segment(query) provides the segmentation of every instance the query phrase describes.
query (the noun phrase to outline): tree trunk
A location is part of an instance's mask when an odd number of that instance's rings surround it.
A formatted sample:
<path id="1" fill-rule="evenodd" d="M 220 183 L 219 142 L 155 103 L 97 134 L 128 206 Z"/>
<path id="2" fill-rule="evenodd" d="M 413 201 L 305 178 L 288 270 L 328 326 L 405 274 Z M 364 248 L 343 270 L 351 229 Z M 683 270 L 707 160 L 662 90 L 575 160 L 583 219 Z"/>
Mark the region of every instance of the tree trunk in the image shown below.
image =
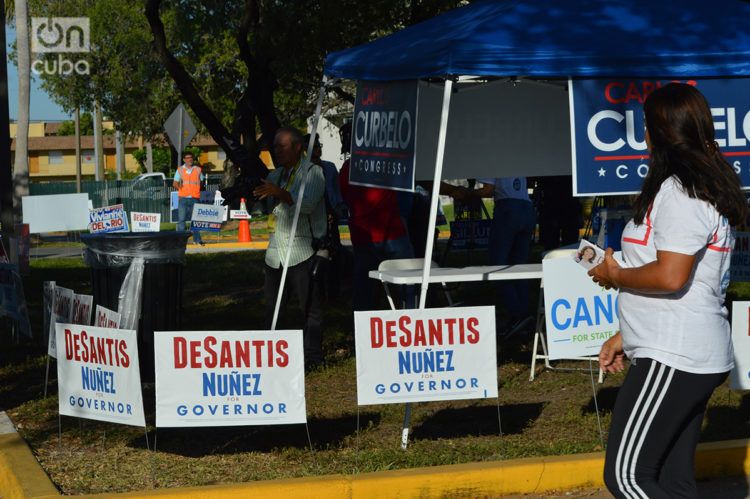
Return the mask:
<path id="1" fill-rule="evenodd" d="M 16 138 L 14 169 L 14 210 L 17 222 L 22 222 L 21 205 L 21 198 L 29 194 L 29 172 L 28 149 L 29 119 L 30 91 L 30 55 L 27 0 L 15 0 L 15 16 L 19 89 L 18 98 L 18 116 Z"/>
<path id="2" fill-rule="evenodd" d="M 82 170 L 81 159 L 81 144 L 80 121 L 80 107 L 76 107 L 74 113 L 75 141 L 75 150 L 76 172 L 76 192 L 81 193 Z"/>
<path id="3" fill-rule="evenodd" d="M 147 173 L 153 173 L 153 151 L 151 142 L 147 142 L 145 145 L 146 149 L 146 169 Z"/>
<path id="4" fill-rule="evenodd" d="M 119 130 L 115 132 L 116 148 L 116 170 L 117 180 L 122 180 L 122 175 L 125 170 L 125 162 L 124 145 L 124 141 L 122 133 Z"/>
<path id="5" fill-rule="evenodd" d="M 11 140 L 9 126 L 1 126 L 0 131 L 0 220 L 2 232 L 6 234 L 13 234 L 14 229 L 13 212 L 13 182 L 10 157 L 10 150 Z M 0 123 L 9 123 L 8 98 L 7 64 L 0 64 Z M 7 60 L 5 31 L 4 29 L 0 31 L 0 51 L 4 55 L 3 60 Z M 4 0 L 0 0 L 0 20 L 3 27 L 6 23 Z"/>
<path id="6" fill-rule="evenodd" d="M 94 103 L 94 121 L 93 125 L 94 131 L 95 151 L 97 174 L 97 180 L 106 180 L 105 174 L 106 170 L 103 147 L 103 137 L 102 118 L 101 105 L 97 99 Z"/>
<path id="7" fill-rule="evenodd" d="M 252 178 L 261 178 L 267 176 L 267 170 L 258 156 L 250 153 L 240 142 L 239 137 L 230 133 L 200 96 L 190 76 L 181 64 L 168 49 L 163 24 L 159 15 L 160 0 L 146 0 L 145 14 L 154 38 L 153 47 L 161 63 L 170 75 L 185 101 L 204 125 L 212 137 L 223 150 L 231 161 L 240 167 L 245 175 Z"/>

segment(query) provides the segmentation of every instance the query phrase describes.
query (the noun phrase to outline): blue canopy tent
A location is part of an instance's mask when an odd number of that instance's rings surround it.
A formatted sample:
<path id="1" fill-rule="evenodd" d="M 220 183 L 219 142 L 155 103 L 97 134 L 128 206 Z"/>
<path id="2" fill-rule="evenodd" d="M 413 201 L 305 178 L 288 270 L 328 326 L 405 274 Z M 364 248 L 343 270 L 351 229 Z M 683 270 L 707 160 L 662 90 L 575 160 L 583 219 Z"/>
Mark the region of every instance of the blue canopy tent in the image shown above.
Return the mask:
<path id="1" fill-rule="evenodd" d="M 750 35 L 746 30 L 746 20 L 750 18 L 750 4 L 739 0 L 683 0 L 679 2 L 657 2 L 646 0 L 527 0 L 484 0 L 467 5 L 372 42 L 327 55 L 324 71 L 325 77 L 359 80 L 430 80 L 420 87 L 416 177 L 427 178 L 419 163 L 426 156 L 434 161 L 432 202 L 429 227 L 434 230 L 437 207 L 437 191 L 445 160 L 450 179 L 452 172 L 462 172 L 461 176 L 551 175 L 571 172 L 569 108 L 564 84 L 568 78 L 627 77 L 659 77 L 664 78 L 750 76 Z M 454 93 L 454 83 L 467 75 L 485 81 L 503 77 L 506 83 L 495 81 L 493 90 Z M 464 140 L 451 143 L 450 137 L 477 119 L 484 119 L 493 132 Z M 430 269 L 428 256 L 423 269 L 420 308 L 424 308 Z M 442 80 L 442 106 L 434 94 L 435 80 Z M 432 236 L 427 238 L 426 255 L 432 255 Z M 541 164 L 549 170 L 544 172 L 533 169 Z M 438 107 L 440 111 L 439 126 L 435 125 Z M 488 115 L 503 117 L 492 122 Z M 408 433 L 408 410 L 404 430 Z M 515 157 L 506 151 L 519 150 Z M 452 105 L 451 100 L 460 101 L 462 105 Z"/>
<path id="2" fill-rule="evenodd" d="M 417 167 L 417 178 L 433 178 L 436 187 L 440 178 L 456 178 L 451 173 L 460 171 L 463 176 L 549 175 L 570 173 L 569 110 L 563 82 L 570 77 L 709 77 L 750 76 L 750 36 L 745 27 L 750 16 L 750 3 L 739 0 L 684 0 L 680 2 L 656 2 L 645 0 L 582 0 L 562 2 L 558 0 L 486 0 L 473 3 L 366 44 L 327 55 L 324 72 L 327 77 L 361 80 L 396 80 L 433 79 L 420 90 Z M 512 84 L 495 85 L 499 94 L 474 98 L 470 111 L 450 103 L 464 98 L 464 92 L 452 93 L 455 77 L 466 76 L 507 78 Z M 452 132 L 490 113 L 496 118 L 479 139 L 474 136 L 460 144 L 451 143 Z M 441 107 L 436 95 L 434 79 L 445 79 Z M 559 80 L 559 86 L 532 84 L 531 80 Z M 434 171 L 428 171 L 421 165 L 434 159 Z M 546 100 L 543 105 L 530 104 L 541 98 Z M 442 109 L 438 127 L 437 109 Z M 432 248 L 431 239 L 427 245 L 428 255 Z M 430 270 L 425 266 L 425 283 Z M 449 174 L 443 176 L 443 162 Z"/>
<path id="3" fill-rule="evenodd" d="M 369 43 L 327 55 L 324 72 L 329 77 L 369 80 L 394 80 L 463 75 L 496 76 L 520 76 L 546 78 L 628 76 L 699 77 L 750 76 L 750 35 L 747 31 L 747 21 L 750 17 L 750 3 L 739 0 L 684 0 L 677 2 L 659 2 L 644 0 L 580 0 L 572 1 L 546 0 L 490 0 L 475 2 Z"/>

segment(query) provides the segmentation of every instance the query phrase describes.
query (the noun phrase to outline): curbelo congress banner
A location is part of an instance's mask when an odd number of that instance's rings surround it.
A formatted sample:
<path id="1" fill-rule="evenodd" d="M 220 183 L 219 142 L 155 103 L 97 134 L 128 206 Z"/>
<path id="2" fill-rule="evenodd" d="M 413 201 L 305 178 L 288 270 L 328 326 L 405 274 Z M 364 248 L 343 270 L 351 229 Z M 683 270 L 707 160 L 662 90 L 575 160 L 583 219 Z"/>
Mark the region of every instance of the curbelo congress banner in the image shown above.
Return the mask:
<path id="1" fill-rule="evenodd" d="M 57 358 L 56 331 L 56 323 L 71 323 L 73 318 L 73 303 L 75 292 L 71 289 L 59 286 L 55 286 L 52 305 L 52 313 L 51 317 L 48 344 L 48 355 L 53 358 Z"/>
<path id="2" fill-rule="evenodd" d="M 89 217 L 90 221 L 89 226 L 90 233 L 126 232 L 129 230 L 127 214 L 123 204 L 118 204 L 101 208 L 91 209 Z"/>
<path id="3" fill-rule="evenodd" d="M 731 255 L 730 276 L 730 280 L 734 282 L 750 282 L 750 232 L 736 232 L 735 244 Z"/>
<path id="4" fill-rule="evenodd" d="M 543 274 L 546 329 L 550 360 L 561 359 L 571 359 L 598 355 L 601 345 L 619 329 L 619 319 L 617 307 L 618 294 L 616 290 L 606 290 L 594 283 L 587 274 L 587 270 L 571 258 L 563 257 L 543 260 Z"/>
<path id="5" fill-rule="evenodd" d="M 406 81 L 359 81 L 357 87 L 352 134 L 350 170 L 350 184 L 413 192 L 415 183 L 415 171 L 418 83 L 415 79 Z"/>
<path id="6" fill-rule="evenodd" d="M 739 176 L 743 187 L 750 187 L 750 94 L 747 90 L 750 85 L 750 79 L 738 78 L 673 80 L 665 79 L 625 79 L 569 79 L 569 90 L 574 194 L 580 196 L 630 194 L 640 192 L 642 182 L 648 171 L 648 153 L 645 138 L 643 107 L 644 100 L 652 91 L 673 81 L 694 85 L 706 98 L 711 108 L 716 132 L 716 141 L 727 160 Z"/>
<path id="7" fill-rule="evenodd" d="M 57 343 L 62 347 L 57 364 L 59 392 L 59 414 L 135 426 L 145 426 L 145 422 L 141 390 L 136 331 L 109 329 L 83 325 L 56 324 Z"/>
<path id="8" fill-rule="evenodd" d="M 360 405 L 489 398 L 498 397 L 498 377 L 496 357 L 496 336 L 494 306 L 465 308 L 446 308 L 355 312 L 355 326 L 357 378 L 357 398 Z"/>
<path id="9" fill-rule="evenodd" d="M 249 425 L 293 424 L 306 422 L 303 343 L 301 330 L 278 331 L 221 331 L 155 332 L 156 388 L 156 427 L 234 426 Z"/>

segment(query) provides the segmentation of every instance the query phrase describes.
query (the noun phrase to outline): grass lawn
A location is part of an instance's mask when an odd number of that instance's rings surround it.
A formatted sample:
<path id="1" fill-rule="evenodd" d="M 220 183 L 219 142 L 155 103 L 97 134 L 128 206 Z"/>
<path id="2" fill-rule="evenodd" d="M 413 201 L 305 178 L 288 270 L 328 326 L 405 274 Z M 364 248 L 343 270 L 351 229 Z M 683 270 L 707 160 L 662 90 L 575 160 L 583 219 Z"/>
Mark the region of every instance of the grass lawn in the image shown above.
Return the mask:
<path id="1" fill-rule="evenodd" d="M 399 446 L 403 409 L 402 405 L 357 406 L 349 284 L 345 277 L 340 299 L 326 306 L 325 349 L 329 366 L 306 376 L 307 410 L 311 452 L 305 425 L 182 429 L 154 429 L 154 388 L 148 385 L 144 391 L 149 443 L 157 452 L 147 450 L 144 429 L 63 417 L 60 435 L 58 429 L 56 382 L 50 383 L 50 396 L 42 399 L 45 358 L 39 345 L 12 346 L 0 350 L 0 409 L 6 410 L 49 475 L 65 494 L 98 493 L 247 481 L 335 473 L 353 473 L 433 465 L 588 452 L 602 450 L 592 394 L 592 382 L 589 372 L 541 372 L 533 383 L 528 381 L 532 338 L 514 338 L 503 343 L 498 358 L 500 395 L 498 399 L 414 404 L 411 445 L 405 453 Z M 183 326 L 197 330 L 252 329 L 261 328 L 264 306 L 262 299 L 262 251 L 188 255 L 185 275 Z M 80 259 L 33 260 L 31 276 L 24 281 L 34 330 L 41 330 L 41 281 L 52 280 L 83 293 L 90 290 L 90 273 Z M 702 439 L 706 441 L 748 437 L 750 398 L 721 387 L 716 391 L 710 403 Z M 605 438 L 613 404 L 622 375 L 612 375 L 596 387 Z M 491 284 L 481 283 L 462 286 L 452 292 L 468 305 L 492 304 L 496 297 Z M 730 289 L 731 300 L 750 298 L 749 284 L 734 284 Z M 292 308 L 283 318 L 287 325 L 299 324 L 300 316 Z M 473 255 L 471 264 L 483 263 L 482 255 Z M 465 265 L 466 256 L 458 254 L 454 261 Z M 534 284 L 531 302 L 536 303 Z"/>

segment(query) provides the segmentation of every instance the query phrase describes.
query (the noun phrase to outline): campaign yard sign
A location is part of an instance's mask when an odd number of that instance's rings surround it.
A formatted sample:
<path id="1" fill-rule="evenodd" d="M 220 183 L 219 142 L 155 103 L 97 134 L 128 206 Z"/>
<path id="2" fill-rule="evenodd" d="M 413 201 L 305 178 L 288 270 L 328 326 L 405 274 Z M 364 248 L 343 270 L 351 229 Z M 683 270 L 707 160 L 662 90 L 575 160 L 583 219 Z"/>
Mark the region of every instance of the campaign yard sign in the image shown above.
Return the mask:
<path id="1" fill-rule="evenodd" d="M 492 220 L 488 219 L 478 219 L 476 220 L 458 220 L 450 222 L 450 229 L 451 235 L 450 240 L 452 249 L 465 249 L 467 246 L 473 249 L 488 249 Z"/>
<path id="2" fill-rule="evenodd" d="M 574 192 L 577 196 L 638 193 L 648 170 L 648 154 L 645 138 L 643 104 L 648 94 L 673 80 L 625 78 L 619 79 L 569 79 L 569 91 Z M 727 160 L 739 176 L 742 186 L 750 186 L 750 95 L 747 91 L 750 78 L 723 78 L 719 79 L 689 79 L 680 81 L 694 86 L 703 93 L 711 107 L 716 133 L 716 141 Z"/>
<path id="3" fill-rule="evenodd" d="M 126 232 L 129 230 L 127 214 L 122 203 L 115 205 L 98 208 L 90 210 L 90 218 L 89 229 L 91 233 Z"/>
<path id="4" fill-rule="evenodd" d="M 191 227 L 194 229 L 198 229 L 203 231 L 218 232 L 221 230 L 222 223 L 224 219 L 224 207 L 207 204 L 194 204 L 191 221 Z"/>
<path id="5" fill-rule="evenodd" d="M 156 232 L 160 231 L 161 213 L 153 213 L 131 212 L 131 228 L 132 232 Z"/>
<path id="6" fill-rule="evenodd" d="M 93 296 L 80 294 L 75 293 L 73 300 L 73 309 L 71 321 L 73 324 L 84 325 L 90 325 L 91 323 L 93 300 Z"/>
<path id="7" fill-rule="evenodd" d="M 154 336 L 156 371 L 156 427 L 223 426 L 293 424 L 306 422 L 303 343 L 301 330 L 279 331 L 204 331 L 156 332 Z"/>
<path id="8" fill-rule="evenodd" d="M 121 319 L 121 314 L 106 308 L 100 305 L 97 305 L 95 315 L 94 325 L 98 327 L 107 328 L 112 328 L 116 329 L 120 327 Z"/>
<path id="9" fill-rule="evenodd" d="M 730 280 L 736 282 L 750 282 L 750 232 L 736 232 L 736 238 L 734 248 L 731 254 L 730 276 Z"/>
<path id="10" fill-rule="evenodd" d="M 135 426 L 145 426 L 141 389 L 136 330 L 117 330 L 84 325 L 57 324 L 56 329 L 57 342 L 61 347 L 57 365 L 59 392 L 59 414 Z"/>
<path id="11" fill-rule="evenodd" d="M 357 377 L 357 398 L 360 405 L 489 398 L 498 397 L 494 306 L 465 308 L 446 308 L 355 312 L 355 334 Z"/>
<path id="12" fill-rule="evenodd" d="M 56 332 L 56 323 L 71 323 L 73 318 L 73 302 L 75 294 L 73 290 L 59 286 L 55 286 L 52 307 L 52 314 L 50 322 L 50 326 L 48 344 L 48 355 L 57 359 Z"/>
<path id="13" fill-rule="evenodd" d="M 736 301 L 732 303 L 732 341 L 734 353 L 734 369 L 730 372 L 729 381 L 730 389 L 739 390 L 750 390 L 750 301 Z"/>
<path id="14" fill-rule="evenodd" d="M 414 80 L 408 81 L 359 81 L 357 87 L 352 134 L 350 172 L 350 184 L 369 186 L 413 192 L 415 183 L 416 134 L 417 116 L 418 82 Z"/>
<path id="15" fill-rule="evenodd" d="M 562 257 L 543 260 L 543 283 L 547 339 L 550 359 L 570 359 L 598 355 L 601 345 L 619 330 L 619 320 L 617 308 L 618 294 L 616 290 L 606 290 L 593 282 L 585 269 L 571 258 Z"/>

